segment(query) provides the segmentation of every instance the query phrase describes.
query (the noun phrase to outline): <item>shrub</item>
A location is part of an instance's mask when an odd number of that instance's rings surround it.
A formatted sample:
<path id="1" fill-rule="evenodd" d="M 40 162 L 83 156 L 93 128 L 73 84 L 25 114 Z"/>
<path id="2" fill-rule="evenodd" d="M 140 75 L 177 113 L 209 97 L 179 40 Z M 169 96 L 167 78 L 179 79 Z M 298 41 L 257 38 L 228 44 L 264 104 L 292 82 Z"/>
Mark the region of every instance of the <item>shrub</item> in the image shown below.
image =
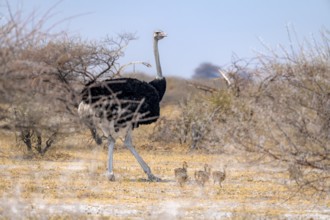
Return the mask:
<path id="1" fill-rule="evenodd" d="M 112 77 L 120 72 L 121 68 L 116 61 L 123 55 L 123 50 L 134 36 L 127 34 L 120 35 L 116 38 L 109 37 L 99 41 L 84 41 L 78 38 L 71 38 L 62 33 L 50 35 L 43 29 L 43 25 L 46 21 L 42 20 L 35 23 L 35 16 L 29 16 L 25 18 L 19 12 L 13 13 L 8 6 L 9 16 L 3 19 L 0 25 L 0 99 L 1 127 L 18 133 L 18 139 L 24 143 L 30 153 L 33 149 L 43 155 L 58 140 L 77 130 L 79 123 L 76 109 L 80 98 L 80 90 L 85 83 L 96 81 L 105 77 Z"/>
<path id="2" fill-rule="evenodd" d="M 267 155 L 290 165 L 289 171 L 298 169 L 309 170 L 308 172 L 301 172 L 303 176 L 299 178 L 299 185 L 311 187 L 319 191 L 328 192 L 330 188 L 329 184 L 330 172 L 329 162 L 330 124 L 330 59 L 329 32 L 324 32 L 322 45 L 309 45 L 299 45 L 299 51 L 294 49 L 290 52 L 284 50 L 282 56 L 272 51 L 272 56 L 263 55 L 259 57 L 261 66 L 256 70 L 262 78 L 256 79 L 256 86 L 237 100 L 253 112 L 251 119 L 244 121 L 233 129 L 233 142 L 238 146 Z M 242 111 L 236 111 L 241 115 Z"/>

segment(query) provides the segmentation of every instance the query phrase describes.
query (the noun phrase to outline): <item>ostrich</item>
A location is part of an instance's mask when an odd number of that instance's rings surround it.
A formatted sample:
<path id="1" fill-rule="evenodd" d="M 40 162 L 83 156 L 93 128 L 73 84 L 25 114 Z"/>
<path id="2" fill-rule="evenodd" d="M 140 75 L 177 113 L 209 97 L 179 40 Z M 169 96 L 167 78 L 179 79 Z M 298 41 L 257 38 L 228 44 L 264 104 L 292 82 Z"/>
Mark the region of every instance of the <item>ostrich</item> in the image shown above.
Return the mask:
<path id="1" fill-rule="evenodd" d="M 154 53 L 157 70 L 157 77 L 149 83 L 131 78 L 126 78 L 108 79 L 101 82 L 93 82 L 85 86 L 81 93 L 82 99 L 78 108 L 78 112 L 80 117 L 91 130 L 93 137 L 99 145 L 102 141 L 97 132 L 97 128 L 101 129 L 108 142 L 108 157 L 107 166 L 108 170 L 107 174 L 110 181 L 115 181 L 115 176 L 113 172 L 113 153 L 116 139 L 122 135 L 125 136 L 124 144 L 134 156 L 148 177 L 148 181 L 160 181 L 161 179 L 153 175 L 149 167 L 135 149 L 132 143 L 132 130 L 139 127 L 139 125 L 148 124 L 156 122 L 159 117 L 160 111 L 160 104 L 166 89 L 166 81 L 162 74 L 158 49 L 158 41 L 167 36 L 163 31 L 156 31 L 154 34 Z"/>
<path id="2" fill-rule="evenodd" d="M 181 187 L 182 187 L 184 183 L 188 181 L 188 177 L 187 170 L 188 166 L 186 161 L 183 162 L 183 166 L 182 168 L 178 168 L 174 169 L 175 178 L 176 178 Z"/>
<path id="3" fill-rule="evenodd" d="M 198 184 L 202 186 L 204 186 L 205 183 L 209 180 L 211 169 L 208 164 L 205 164 L 204 167 L 204 171 L 200 170 L 199 171 L 195 171 L 194 175 L 195 177 L 195 179 L 197 183 Z"/>
<path id="4" fill-rule="evenodd" d="M 213 171 L 212 174 L 214 182 L 214 183 L 218 182 L 220 187 L 222 187 L 221 183 L 225 180 L 226 176 L 226 170 L 227 166 L 226 164 L 223 168 L 223 171 Z"/>

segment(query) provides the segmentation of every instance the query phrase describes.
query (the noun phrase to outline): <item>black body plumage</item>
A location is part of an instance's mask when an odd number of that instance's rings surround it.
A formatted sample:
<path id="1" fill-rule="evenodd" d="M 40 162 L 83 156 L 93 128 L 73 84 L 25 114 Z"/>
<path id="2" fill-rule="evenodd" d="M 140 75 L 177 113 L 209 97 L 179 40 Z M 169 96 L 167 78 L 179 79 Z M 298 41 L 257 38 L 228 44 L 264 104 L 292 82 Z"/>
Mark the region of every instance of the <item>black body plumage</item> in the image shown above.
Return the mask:
<path id="1" fill-rule="evenodd" d="M 150 83 L 131 78 L 120 78 L 118 79 L 111 79 L 100 82 L 96 82 L 85 87 L 82 92 L 82 101 L 86 104 L 90 105 L 94 111 L 94 117 L 103 119 L 106 118 L 110 123 L 110 121 L 114 122 L 114 127 L 115 131 L 132 124 L 132 128 L 136 128 L 142 124 L 149 124 L 155 122 L 159 118 L 160 108 L 160 102 L 162 99 L 166 89 L 166 82 L 165 78 L 152 80 Z"/>

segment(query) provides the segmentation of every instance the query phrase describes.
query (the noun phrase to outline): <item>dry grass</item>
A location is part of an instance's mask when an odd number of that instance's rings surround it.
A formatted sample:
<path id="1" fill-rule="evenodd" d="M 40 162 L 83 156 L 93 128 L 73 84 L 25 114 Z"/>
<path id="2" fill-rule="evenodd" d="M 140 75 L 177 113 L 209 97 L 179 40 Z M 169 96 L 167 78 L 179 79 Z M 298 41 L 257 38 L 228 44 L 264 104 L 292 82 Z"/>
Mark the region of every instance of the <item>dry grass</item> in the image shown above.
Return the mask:
<path id="1" fill-rule="evenodd" d="M 0 213 L 1 219 L 23 217 L 30 218 L 74 219 L 79 218 L 85 219 L 109 217 L 117 219 L 176 219 L 213 219 L 275 218 L 308 218 L 325 219 L 329 218 L 330 204 L 329 198 L 323 198 L 315 197 L 312 192 L 294 193 L 295 189 L 292 182 L 288 181 L 288 174 L 285 167 L 277 166 L 273 168 L 271 163 L 258 166 L 245 162 L 246 156 L 240 153 L 215 155 L 195 153 L 187 153 L 180 146 L 176 146 L 177 150 L 165 150 L 157 143 L 152 143 L 156 149 L 151 151 L 143 150 L 144 143 L 143 133 L 150 133 L 151 127 L 145 126 L 135 134 L 136 145 L 144 158 L 150 165 L 155 175 L 160 177 L 165 181 L 157 183 L 145 181 L 145 175 L 134 158 L 127 150 L 120 148 L 114 154 L 114 165 L 117 182 L 108 182 L 106 176 L 106 150 L 101 147 L 90 147 L 85 144 L 89 139 L 84 135 L 71 138 L 75 141 L 66 147 L 51 152 L 43 158 L 35 159 L 24 159 L 13 146 L 9 136 L 2 136 L 0 140 L 1 151 L 0 156 L 1 165 L 0 196 Z M 224 164 L 228 164 L 227 177 L 221 189 L 216 183 L 209 182 L 203 187 L 198 186 L 192 178 L 194 171 L 201 168 L 206 161 L 215 169 L 219 168 Z M 183 161 L 187 161 L 189 165 L 188 173 L 191 179 L 184 187 L 180 187 L 175 181 L 173 169 L 180 166 Z M 249 158 L 255 156 L 251 154 Z"/>

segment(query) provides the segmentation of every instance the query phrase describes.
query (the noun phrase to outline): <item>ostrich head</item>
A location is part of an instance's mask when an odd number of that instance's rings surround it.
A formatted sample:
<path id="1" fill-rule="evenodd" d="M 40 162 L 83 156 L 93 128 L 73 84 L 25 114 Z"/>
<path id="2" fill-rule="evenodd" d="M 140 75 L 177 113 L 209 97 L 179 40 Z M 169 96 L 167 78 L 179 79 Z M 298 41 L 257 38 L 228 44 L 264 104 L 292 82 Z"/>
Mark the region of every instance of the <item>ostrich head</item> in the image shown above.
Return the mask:
<path id="1" fill-rule="evenodd" d="M 154 39 L 156 40 L 160 40 L 164 38 L 165 37 L 167 37 L 167 34 L 165 32 L 161 31 L 155 31 L 154 34 Z"/>

